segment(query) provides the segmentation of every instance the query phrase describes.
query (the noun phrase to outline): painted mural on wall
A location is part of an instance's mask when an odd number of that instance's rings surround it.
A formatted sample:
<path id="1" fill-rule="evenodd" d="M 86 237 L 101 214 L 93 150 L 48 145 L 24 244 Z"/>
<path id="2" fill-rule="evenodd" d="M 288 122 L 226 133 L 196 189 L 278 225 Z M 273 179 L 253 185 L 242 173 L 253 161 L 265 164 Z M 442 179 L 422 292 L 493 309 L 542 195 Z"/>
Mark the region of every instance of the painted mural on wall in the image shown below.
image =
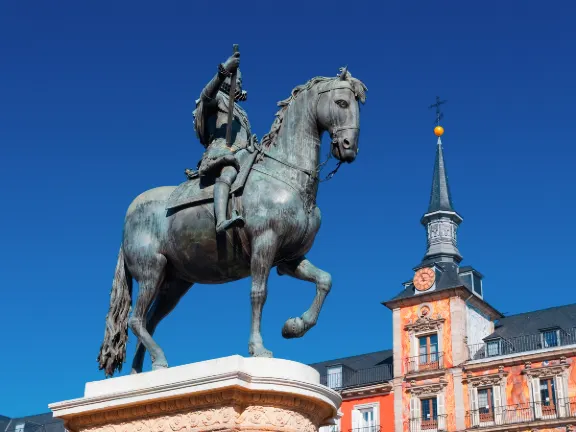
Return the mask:
<path id="1" fill-rule="evenodd" d="M 452 347 L 450 317 L 450 299 L 446 299 L 428 303 L 424 305 L 418 305 L 402 308 L 400 312 L 401 320 L 402 342 L 403 373 L 406 373 L 406 365 L 404 359 L 413 355 L 411 348 L 410 332 L 405 331 L 404 327 L 417 321 L 421 316 L 422 310 L 425 311 L 425 315 L 433 319 L 440 317 L 444 319 L 442 331 L 442 340 L 438 342 L 441 344 L 441 350 L 444 356 L 444 363 L 445 367 L 452 367 Z"/>

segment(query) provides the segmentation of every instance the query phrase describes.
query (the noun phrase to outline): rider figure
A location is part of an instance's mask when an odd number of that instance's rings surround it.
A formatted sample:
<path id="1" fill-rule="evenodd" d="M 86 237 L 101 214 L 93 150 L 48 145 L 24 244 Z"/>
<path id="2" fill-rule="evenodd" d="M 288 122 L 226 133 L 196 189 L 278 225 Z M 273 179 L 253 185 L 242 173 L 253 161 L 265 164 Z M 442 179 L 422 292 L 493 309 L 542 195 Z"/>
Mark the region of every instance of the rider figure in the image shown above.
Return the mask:
<path id="1" fill-rule="evenodd" d="M 246 100 L 246 92 L 242 90 L 242 80 L 239 68 L 240 56 L 239 52 L 235 52 L 227 61 L 219 65 L 217 73 L 202 91 L 200 99 L 196 101 L 196 109 L 193 113 L 194 119 L 194 127 L 198 138 L 206 150 L 198 167 L 198 173 L 201 177 L 208 176 L 215 178 L 214 193 L 214 204 L 216 223 L 216 231 L 220 233 L 233 226 L 241 226 L 244 222 L 242 216 L 233 213 L 231 219 L 227 219 L 227 211 L 230 189 L 236 178 L 240 169 L 235 153 L 248 147 L 253 139 L 247 115 L 237 102 Z M 226 135 L 229 109 L 233 109 L 233 120 L 230 147 L 226 141 Z M 229 95 L 231 78 L 236 71 L 236 87 L 233 107 L 229 107 Z"/>

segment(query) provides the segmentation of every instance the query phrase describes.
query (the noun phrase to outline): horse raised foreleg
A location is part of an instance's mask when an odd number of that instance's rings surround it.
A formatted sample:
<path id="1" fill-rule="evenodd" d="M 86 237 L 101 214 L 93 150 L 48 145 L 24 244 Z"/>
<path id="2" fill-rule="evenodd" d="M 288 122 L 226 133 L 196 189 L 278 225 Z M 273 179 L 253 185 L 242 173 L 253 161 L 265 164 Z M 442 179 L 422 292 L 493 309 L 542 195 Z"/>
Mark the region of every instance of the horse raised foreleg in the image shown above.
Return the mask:
<path id="1" fill-rule="evenodd" d="M 282 330 L 282 334 L 284 338 L 292 338 L 301 337 L 311 328 L 317 323 L 317 320 L 325 299 L 331 288 L 332 283 L 332 279 L 330 274 L 316 267 L 304 257 L 295 260 L 279 264 L 277 272 L 281 275 L 286 274 L 298 279 L 316 283 L 316 294 L 312 304 L 308 310 L 300 317 L 288 319 L 285 323 Z"/>
<path id="2" fill-rule="evenodd" d="M 139 340 L 149 352 L 152 360 L 152 369 L 167 368 L 168 366 L 165 356 L 162 350 L 152 338 L 145 325 L 145 320 L 150 307 L 157 295 L 164 278 L 166 259 L 163 255 L 155 254 L 141 263 L 141 275 L 134 271 L 134 275 L 139 284 L 139 290 L 135 310 L 128 322 L 129 327 Z"/>
<path id="3" fill-rule="evenodd" d="M 158 324 L 163 319 L 175 308 L 179 301 L 186 293 L 190 288 L 192 284 L 188 282 L 180 280 L 171 280 L 163 283 L 158 295 L 153 304 L 148 314 L 146 329 L 152 337 Z M 146 348 L 142 342 L 138 340 L 135 353 L 132 364 L 132 374 L 142 373 L 144 359 Z"/>
<path id="4" fill-rule="evenodd" d="M 278 243 L 278 236 L 271 230 L 269 230 L 253 239 L 252 244 L 251 268 L 252 278 L 251 301 L 252 307 L 252 317 L 251 332 L 249 342 L 249 352 L 251 356 L 258 357 L 272 357 L 272 353 L 264 347 L 261 332 L 262 309 L 267 297 L 267 286 L 269 274 L 277 251 Z"/>

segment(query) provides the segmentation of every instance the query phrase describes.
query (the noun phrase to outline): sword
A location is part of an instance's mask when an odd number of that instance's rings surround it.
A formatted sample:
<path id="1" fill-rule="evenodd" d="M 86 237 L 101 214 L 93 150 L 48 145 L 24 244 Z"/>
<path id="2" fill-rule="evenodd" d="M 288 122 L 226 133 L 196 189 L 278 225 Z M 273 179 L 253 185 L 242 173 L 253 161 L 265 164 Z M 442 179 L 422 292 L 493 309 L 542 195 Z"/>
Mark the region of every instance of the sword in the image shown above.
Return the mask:
<path id="1" fill-rule="evenodd" d="M 231 78 L 229 94 L 228 114 L 228 118 L 226 134 L 226 146 L 231 148 L 232 142 L 231 143 L 232 135 L 232 124 L 234 115 L 235 93 L 236 89 L 236 85 L 237 71 L 232 74 Z M 234 43 L 233 48 L 233 54 L 239 52 L 239 45 Z"/>

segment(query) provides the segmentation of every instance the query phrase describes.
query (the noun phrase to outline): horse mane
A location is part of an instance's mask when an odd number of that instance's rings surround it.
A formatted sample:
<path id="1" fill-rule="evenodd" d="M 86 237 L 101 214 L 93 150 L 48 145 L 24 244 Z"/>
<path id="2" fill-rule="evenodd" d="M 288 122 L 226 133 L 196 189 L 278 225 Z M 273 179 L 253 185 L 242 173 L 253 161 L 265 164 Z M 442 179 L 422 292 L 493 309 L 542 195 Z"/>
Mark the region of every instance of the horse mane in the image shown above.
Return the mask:
<path id="1" fill-rule="evenodd" d="M 277 103 L 280 108 L 275 115 L 275 119 L 269 132 L 261 139 L 261 144 L 264 148 L 268 148 L 275 144 L 277 138 L 281 128 L 285 114 L 291 102 L 297 98 L 299 94 L 321 83 L 340 80 L 349 82 L 357 100 L 364 104 L 366 99 L 366 94 L 367 88 L 363 82 L 355 78 L 348 72 L 347 68 L 340 68 L 340 73 L 335 77 L 314 77 L 304 84 L 298 86 L 293 89 L 289 97 Z"/>

